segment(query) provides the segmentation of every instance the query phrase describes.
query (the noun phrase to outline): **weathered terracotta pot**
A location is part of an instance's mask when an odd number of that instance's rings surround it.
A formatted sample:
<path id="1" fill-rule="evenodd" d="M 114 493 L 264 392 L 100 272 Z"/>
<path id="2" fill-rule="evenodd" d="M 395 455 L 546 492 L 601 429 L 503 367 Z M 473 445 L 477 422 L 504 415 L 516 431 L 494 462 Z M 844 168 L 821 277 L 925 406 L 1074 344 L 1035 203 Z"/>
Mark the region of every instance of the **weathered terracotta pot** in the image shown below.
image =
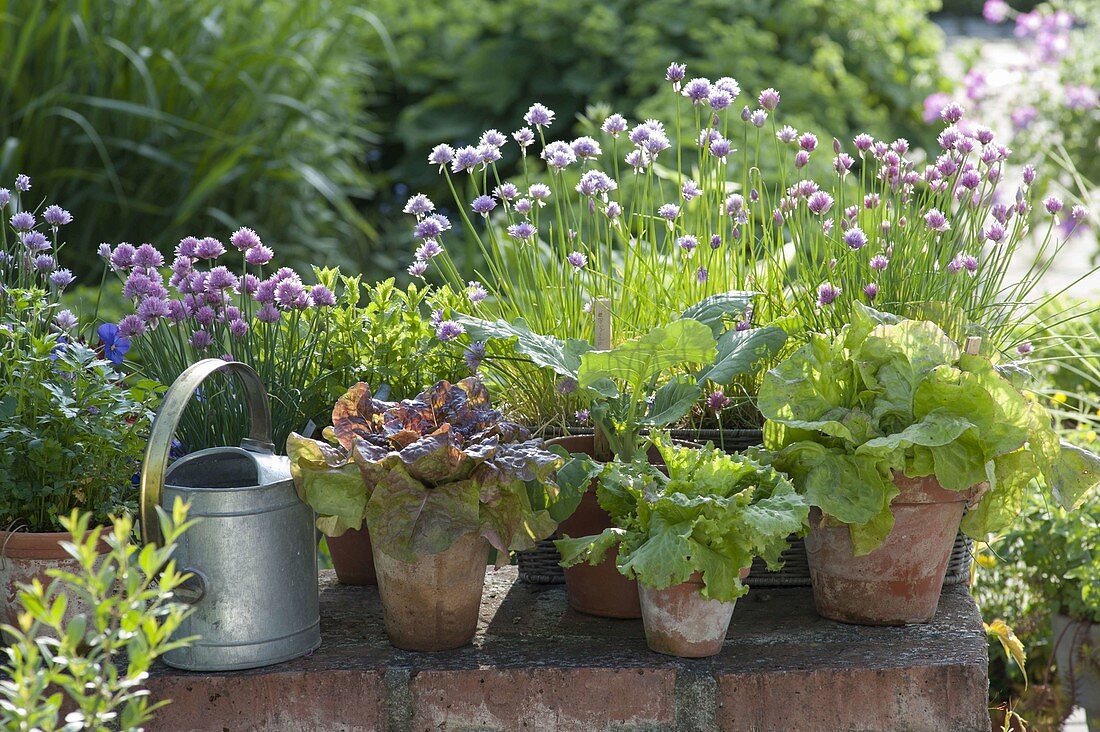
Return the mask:
<path id="1" fill-rule="evenodd" d="M 568 603 L 575 610 L 600 617 L 621 618 L 638 618 L 642 616 L 637 582 L 626 578 L 617 569 L 617 548 L 608 552 L 603 562 L 595 566 L 583 563 L 564 569 Z M 599 506 L 596 496 L 597 483 L 594 479 L 589 486 L 576 511 L 558 526 L 559 534 L 575 538 L 597 534 L 612 526 L 610 515 Z M 571 453 L 582 453 L 590 455 L 594 454 L 594 439 L 592 435 L 554 438 L 546 442 L 548 446 L 558 445 Z"/>
<path id="2" fill-rule="evenodd" d="M 47 574 L 47 570 L 55 568 L 74 573 L 80 572 L 80 563 L 66 552 L 61 546 L 62 541 L 73 541 L 69 532 L 32 533 L 0 531 L 0 590 L 3 594 L 1 611 L 5 622 L 16 626 L 21 609 L 18 603 L 19 588 L 36 578 L 46 587 L 53 581 Z M 90 608 L 76 597 L 70 597 L 64 618 L 66 623 L 79 614 L 87 612 Z M 99 554 L 106 554 L 111 550 L 105 540 L 101 538 L 97 547 Z"/>
<path id="3" fill-rule="evenodd" d="M 407 563 L 393 558 L 373 546 L 373 553 L 386 630 L 392 645 L 401 649 L 415 651 L 439 651 L 457 648 L 469 644 L 476 632 L 489 548 L 488 541 L 474 532 L 461 537 L 448 549 L 437 554 L 419 557 L 415 563 Z"/>
<path id="4" fill-rule="evenodd" d="M 848 526 L 824 522 L 820 509 L 812 508 L 810 516 L 811 529 L 805 540 L 816 607 L 820 615 L 833 620 L 866 625 L 897 625 L 926 623 L 935 616 L 947 564 L 970 493 L 949 491 L 940 487 L 934 476 L 914 480 L 895 473 L 894 481 L 900 492 L 891 504 L 895 519 L 894 527 L 881 546 L 864 556 L 854 557 Z"/>
<path id="5" fill-rule="evenodd" d="M 342 584 L 360 586 L 377 585 L 377 579 L 369 533 L 365 525 L 360 530 L 349 530 L 337 537 L 325 537 L 338 581 Z"/>
<path id="6" fill-rule="evenodd" d="M 725 602 L 704 598 L 700 593 L 703 586 L 702 574 L 697 572 L 686 582 L 661 589 L 655 589 L 638 582 L 641 611 L 648 646 L 653 652 L 687 658 L 698 658 L 716 655 L 721 651 L 736 602 Z M 742 581 L 749 574 L 749 568 L 744 568 L 740 574 Z"/>
<path id="7" fill-rule="evenodd" d="M 1100 732 L 1100 624 L 1074 619 L 1055 612 L 1052 616 L 1052 633 L 1055 651 L 1055 659 L 1063 688 L 1075 705 L 1085 709 L 1088 728 L 1093 732 Z"/>

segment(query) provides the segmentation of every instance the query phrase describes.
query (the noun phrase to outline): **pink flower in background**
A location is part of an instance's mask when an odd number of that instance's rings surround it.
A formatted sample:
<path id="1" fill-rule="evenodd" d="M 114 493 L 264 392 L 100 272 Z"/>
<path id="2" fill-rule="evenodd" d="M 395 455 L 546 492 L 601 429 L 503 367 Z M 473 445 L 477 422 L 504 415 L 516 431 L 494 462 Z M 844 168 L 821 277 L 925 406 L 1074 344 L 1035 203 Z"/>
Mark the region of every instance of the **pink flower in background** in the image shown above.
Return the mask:
<path id="1" fill-rule="evenodd" d="M 1064 89 L 1065 93 L 1065 106 L 1070 109 L 1075 110 L 1089 110 L 1100 106 L 1100 99 L 1096 90 L 1085 84 L 1078 84 L 1074 85 L 1066 85 Z"/>
<path id="2" fill-rule="evenodd" d="M 925 122 L 931 124 L 940 119 L 941 112 L 951 101 L 951 96 L 944 92 L 936 92 L 926 97 L 923 104 L 923 118 Z"/>
<path id="3" fill-rule="evenodd" d="M 990 23 L 998 24 L 1003 22 L 1007 19 L 1010 9 L 1007 3 L 1003 0 L 986 0 L 983 6 L 982 13 L 983 17 Z"/>

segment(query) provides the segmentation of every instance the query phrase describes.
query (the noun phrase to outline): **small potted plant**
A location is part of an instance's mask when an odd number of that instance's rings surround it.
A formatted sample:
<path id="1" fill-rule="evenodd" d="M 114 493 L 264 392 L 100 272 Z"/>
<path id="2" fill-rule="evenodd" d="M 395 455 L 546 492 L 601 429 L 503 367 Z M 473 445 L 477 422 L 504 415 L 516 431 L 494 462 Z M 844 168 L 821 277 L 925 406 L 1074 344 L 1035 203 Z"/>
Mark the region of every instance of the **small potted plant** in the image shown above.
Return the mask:
<path id="1" fill-rule="evenodd" d="M 658 438 L 655 443 L 668 475 L 646 461 L 612 461 L 599 470 L 599 503 L 611 513 L 614 526 L 595 536 L 561 539 L 557 543 L 565 565 L 602 562 L 608 550 L 617 547 L 617 571 L 637 579 L 642 616 L 648 645 L 655 652 L 684 657 L 707 657 L 720 652 L 737 599 L 748 591 L 742 583 L 755 556 L 763 557 L 771 569 L 777 569 L 789 535 L 803 530 L 809 510 L 786 477 L 767 464 L 769 456 L 755 449 L 751 455 L 731 455 L 712 447 L 680 447 Z"/>
<path id="2" fill-rule="evenodd" d="M 491 406 L 487 390 L 478 379 L 468 378 L 454 384 L 441 381 L 410 400 L 393 403 L 374 399 L 365 383 L 353 386 L 334 408 L 333 427 L 326 433 L 336 444 L 325 444 L 292 435 L 287 444 L 299 493 L 319 513 L 318 526 L 328 533 L 368 526 L 387 631 L 392 644 L 405 650 L 432 651 L 455 648 L 469 643 L 475 633 L 487 559 L 491 547 L 501 556 L 530 547 L 553 532 L 557 525 L 552 508 L 559 494 L 554 473 L 565 461 L 520 427 L 505 421 Z"/>
<path id="3" fill-rule="evenodd" d="M 729 321 L 751 304 L 752 293 L 730 292 L 710 297 L 685 310 L 677 319 L 609 349 L 598 350 L 585 341 L 559 339 L 531 332 L 522 318 L 510 324 L 500 320 L 491 322 L 464 316 L 457 318 L 470 337 L 479 341 L 514 339 L 514 350 L 541 367 L 550 369 L 586 399 L 589 417 L 596 426 L 597 434 L 559 438 L 548 442 L 570 453 L 629 463 L 642 456 L 658 463 L 661 457 L 651 449 L 643 431 L 664 428 L 684 418 L 701 397 L 708 384 L 725 384 L 749 372 L 778 352 L 787 337 L 780 328 L 739 329 Z M 573 565 L 564 572 L 570 606 L 588 614 L 608 617 L 635 618 L 641 615 L 636 584 L 616 571 L 614 548 L 605 561 Z M 612 526 L 612 518 L 597 500 L 596 471 L 591 470 L 585 489 L 564 492 L 560 501 L 567 518 L 562 521 L 561 532 L 573 536 L 594 535 Z M 597 437 L 607 441 L 601 450 Z"/>
<path id="4" fill-rule="evenodd" d="M 1018 512 L 1029 483 L 1039 477 L 1067 508 L 1078 504 L 1100 475 L 1100 459 L 1088 452 L 1060 442 L 1043 407 L 1027 397 L 987 359 L 966 353 L 932 322 L 899 319 L 856 304 L 851 321 L 835 336 L 811 334 L 807 342 L 766 375 L 760 394 L 760 409 L 768 421 L 765 431 L 767 445 L 779 451 L 774 465 L 787 473 L 813 508 L 806 542 L 817 609 L 826 618 L 856 623 L 893 625 L 927 622 L 934 616 L 953 539 L 959 528 L 978 538 L 1009 523 Z"/>
<path id="5" fill-rule="evenodd" d="M 30 179 L 19 175 L 13 193 L 0 188 L 0 208 L 9 224 L 0 228 L 0 611 L 13 623 L 17 588 L 53 568 L 76 572 L 79 566 L 63 545 L 73 539 L 61 521 L 74 510 L 90 513 L 96 525 L 107 525 L 110 515 L 135 506 L 136 493 L 131 480 L 141 457 L 151 414 L 148 404 L 156 385 L 146 381 L 130 387 L 110 361 L 82 342 L 78 317 L 60 306 L 60 295 L 73 280 L 71 271 L 58 267 L 59 231 L 72 217 L 57 205 L 33 213 L 20 207 L 21 198 L 30 188 Z M 88 609 L 75 599 L 69 603 L 67 619 Z M 101 554 L 110 550 L 105 542 L 99 543 Z"/>

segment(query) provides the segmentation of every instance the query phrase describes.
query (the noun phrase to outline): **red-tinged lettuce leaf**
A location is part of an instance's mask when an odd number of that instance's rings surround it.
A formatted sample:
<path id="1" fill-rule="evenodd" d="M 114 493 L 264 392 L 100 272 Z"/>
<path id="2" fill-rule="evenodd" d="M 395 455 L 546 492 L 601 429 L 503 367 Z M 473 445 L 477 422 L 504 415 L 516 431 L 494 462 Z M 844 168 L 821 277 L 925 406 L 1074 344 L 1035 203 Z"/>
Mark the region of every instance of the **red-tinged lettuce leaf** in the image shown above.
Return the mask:
<path id="1" fill-rule="evenodd" d="M 491 465 L 504 474 L 521 481 L 536 481 L 545 482 L 551 480 L 554 474 L 565 462 L 563 458 L 546 450 L 541 438 L 522 442 L 504 443 L 488 458 Z"/>
<path id="2" fill-rule="evenodd" d="M 514 479 L 508 482 L 497 484 L 495 501 L 485 501 L 483 492 L 480 514 L 481 533 L 491 544 L 503 554 L 530 549 L 553 533 L 557 525 L 546 510 L 534 510 L 523 482 Z"/>
<path id="3" fill-rule="evenodd" d="M 335 404 L 332 415 L 333 432 L 340 444 L 349 451 L 357 439 L 367 439 L 376 435 L 381 429 L 384 412 L 392 404 L 374 399 L 367 384 L 360 382 L 350 388 Z"/>
<path id="4" fill-rule="evenodd" d="M 463 450 L 460 440 L 451 430 L 449 425 L 444 424 L 439 430 L 421 438 L 400 450 L 397 454 L 398 458 L 414 478 L 431 486 L 466 479 L 475 468 L 477 461 Z"/>
<path id="5" fill-rule="evenodd" d="M 351 462 L 345 450 L 292 433 L 287 442 L 287 451 L 290 458 L 291 472 L 299 497 L 315 510 L 317 527 L 328 536 L 339 536 L 347 530 L 360 528 L 368 497 L 368 491 L 355 464 Z"/>
<path id="6" fill-rule="evenodd" d="M 480 529 L 478 487 L 474 481 L 466 480 L 429 488 L 411 476 L 401 463 L 392 466 L 384 479 L 377 484 L 366 507 L 365 516 L 374 545 L 394 558 L 411 563 L 418 557 L 438 553 L 447 549 L 461 536 Z"/>

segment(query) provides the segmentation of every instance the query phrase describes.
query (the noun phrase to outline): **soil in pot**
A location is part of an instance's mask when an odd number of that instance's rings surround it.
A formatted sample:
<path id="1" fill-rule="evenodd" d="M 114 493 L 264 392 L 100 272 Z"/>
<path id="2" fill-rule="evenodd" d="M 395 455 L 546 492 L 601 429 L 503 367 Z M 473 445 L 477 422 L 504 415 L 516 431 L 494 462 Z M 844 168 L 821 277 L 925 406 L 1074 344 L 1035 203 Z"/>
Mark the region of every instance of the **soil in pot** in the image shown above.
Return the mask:
<path id="1" fill-rule="evenodd" d="M 470 533 L 461 537 L 448 549 L 440 553 L 418 557 L 416 562 L 408 563 L 391 557 L 374 546 L 373 553 L 386 630 L 392 645 L 401 649 L 413 651 L 439 651 L 453 649 L 469 644 L 476 632 L 489 548 L 488 542 L 478 534 Z"/>
<path id="2" fill-rule="evenodd" d="M 824 524 L 821 512 L 815 508 L 810 513 L 811 528 L 805 539 L 816 608 L 819 614 L 832 620 L 867 625 L 903 625 L 929 622 L 935 615 L 947 565 L 970 492 L 956 492 L 942 489 L 933 476 L 913 480 L 895 472 L 894 481 L 900 492 L 891 504 L 895 519 L 894 527 L 882 545 L 865 556 L 854 556 L 848 526 L 839 524 Z"/>
<path id="3" fill-rule="evenodd" d="M 1091 732 L 1100 732 L 1100 624 L 1077 620 L 1056 612 L 1052 617 L 1052 632 L 1056 662 L 1065 695 L 1077 705 L 1085 709 L 1088 727 Z"/>
<path id="4" fill-rule="evenodd" d="M 701 573 L 695 572 L 687 582 L 661 589 L 654 589 L 642 583 L 638 584 L 641 609 L 647 644 L 653 652 L 687 658 L 700 658 L 716 655 L 721 651 L 736 603 L 705 598 L 700 594 L 703 584 Z M 749 568 L 741 570 L 741 580 L 748 576 Z"/>
<path id="5" fill-rule="evenodd" d="M 18 601 L 19 586 L 28 583 L 37 578 L 45 587 L 53 581 L 47 574 L 48 569 L 60 569 L 67 572 L 80 573 L 80 563 L 62 548 L 61 542 L 72 541 L 72 536 L 67 532 L 32 533 L 0 531 L 0 590 L 3 594 L 0 611 L 6 623 L 18 626 L 18 616 L 21 611 Z M 66 623 L 74 617 L 91 609 L 78 599 L 70 597 L 64 618 Z M 98 545 L 98 552 L 102 555 L 110 551 L 108 544 L 101 538 Z"/>
<path id="6" fill-rule="evenodd" d="M 338 537 L 325 537 L 338 581 L 343 584 L 359 586 L 376 585 L 377 579 L 369 533 L 365 525 L 360 530 L 347 530 Z"/>

